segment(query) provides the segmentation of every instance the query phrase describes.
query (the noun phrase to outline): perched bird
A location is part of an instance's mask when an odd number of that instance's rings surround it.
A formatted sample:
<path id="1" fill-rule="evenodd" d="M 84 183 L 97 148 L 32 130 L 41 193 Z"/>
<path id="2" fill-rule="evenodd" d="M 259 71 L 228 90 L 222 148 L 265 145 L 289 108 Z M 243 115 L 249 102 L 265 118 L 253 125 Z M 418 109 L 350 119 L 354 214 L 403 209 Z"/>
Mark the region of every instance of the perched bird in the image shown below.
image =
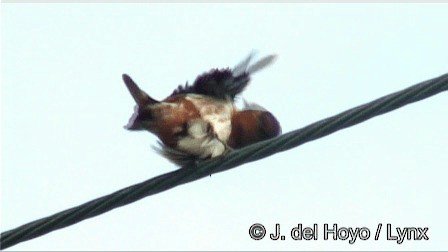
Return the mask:
<path id="1" fill-rule="evenodd" d="M 138 86 L 128 75 L 123 74 L 123 80 L 130 92 L 136 103 L 133 114 L 125 128 L 129 130 L 146 130 L 154 134 L 160 139 L 159 146 L 154 148 L 162 155 L 177 165 L 184 166 L 200 160 L 208 159 L 224 155 L 233 149 L 237 149 L 251 144 L 277 136 L 282 133 L 280 124 L 272 114 L 259 105 L 245 102 L 245 106 L 242 110 L 238 110 L 235 105 L 235 97 L 245 89 L 250 80 L 250 75 L 271 63 L 276 56 L 270 55 L 250 65 L 253 55 L 251 54 L 234 68 L 213 69 L 197 77 L 192 85 L 179 86 L 168 97 L 161 101 L 155 100 L 142 90 Z"/>

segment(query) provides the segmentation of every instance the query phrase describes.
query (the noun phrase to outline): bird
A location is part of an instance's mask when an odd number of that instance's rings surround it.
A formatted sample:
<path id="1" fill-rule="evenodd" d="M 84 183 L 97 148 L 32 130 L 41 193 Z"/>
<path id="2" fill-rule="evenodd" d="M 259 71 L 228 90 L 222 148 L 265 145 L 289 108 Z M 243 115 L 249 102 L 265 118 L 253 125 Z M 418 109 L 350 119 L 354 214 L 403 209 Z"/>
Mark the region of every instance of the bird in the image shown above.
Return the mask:
<path id="1" fill-rule="evenodd" d="M 173 163 L 182 167 L 205 160 L 221 157 L 234 150 L 239 149 L 254 143 L 272 138 L 281 134 L 281 125 L 275 116 L 263 107 L 255 103 L 250 103 L 244 100 L 244 107 L 240 109 L 235 105 L 235 101 L 248 85 L 252 74 L 269 65 L 274 61 L 277 55 L 269 55 L 251 64 L 254 54 L 252 53 L 233 68 L 213 68 L 209 71 L 199 75 L 191 85 L 187 82 L 184 86 L 180 85 L 167 97 L 160 101 L 153 98 L 140 88 L 128 74 L 123 74 L 122 78 L 135 102 L 134 112 L 125 126 L 125 130 L 136 131 L 146 130 L 158 137 L 158 146 L 153 146 L 154 150 Z"/>

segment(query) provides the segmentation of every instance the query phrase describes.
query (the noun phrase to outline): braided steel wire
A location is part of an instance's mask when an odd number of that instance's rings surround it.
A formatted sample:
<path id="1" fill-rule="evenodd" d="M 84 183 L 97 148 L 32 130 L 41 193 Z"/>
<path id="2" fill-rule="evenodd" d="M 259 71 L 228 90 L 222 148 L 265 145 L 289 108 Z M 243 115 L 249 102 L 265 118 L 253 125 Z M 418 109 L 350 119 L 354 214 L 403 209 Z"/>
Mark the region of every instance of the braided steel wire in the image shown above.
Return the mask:
<path id="1" fill-rule="evenodd" d="M 422 82 L 400 91 L 390 94 L 336 115 L 319 121 L 305 127 L 287 133 L 275 138 L 257 143 L 232 152 L 225 156 L 186 167 L 158 176 L 80 205 L 52 215 L 23 225 L 8 231 L 1 233 L 0 248 L 5 249 L 21 242 L 35 238 L 56 230 L 69 226 L 89 218 L 97 216 L 118 207 L 135 202 L 140 199 L 207 176 L 214 173 L 222 172 L 246 163 L 255 161 L 292 148 L 328 135 L 337 131 L 360 123 L 377 116 L 448 90 L 448 73 L 444 75 Z"/>

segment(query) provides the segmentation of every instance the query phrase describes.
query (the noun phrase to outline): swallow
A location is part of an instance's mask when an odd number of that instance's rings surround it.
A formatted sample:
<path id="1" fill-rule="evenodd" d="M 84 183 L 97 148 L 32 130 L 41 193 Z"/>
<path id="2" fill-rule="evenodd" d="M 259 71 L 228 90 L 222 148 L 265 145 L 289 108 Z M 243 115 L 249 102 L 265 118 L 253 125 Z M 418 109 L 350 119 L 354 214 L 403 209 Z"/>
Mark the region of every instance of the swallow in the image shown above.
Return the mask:
<path id="1" fill-rule="evenodd" d="M 225 155 L 234 149 L 238 149 L 257 142 L 275 137 L 281 134 L 281 127 L 274 115 L 258 104 L 244 102 L 244 106 L 241 110 L 236 107 L 235 100 L 243 91 L 249 83 L 251 75 L 270 64 L 275 59 L 275 55 L 269 55 L 252 64 L 253 55 L 251 54 L 232 69 L 228 68 L 215 68 L 198 76 L 192 84 L 179 85 L 168 97 L 160 101 L 151 97 L 137 85 L 129 75 L 123 74 L 123 80 L 135 102 L 134 112 L 125 128 L 133 131 L 146 130 L 158 137 L 158 147 L 153 147 L 156 151 L 176 165 L 183 166 L 202 160 L 210 159 Z"/>

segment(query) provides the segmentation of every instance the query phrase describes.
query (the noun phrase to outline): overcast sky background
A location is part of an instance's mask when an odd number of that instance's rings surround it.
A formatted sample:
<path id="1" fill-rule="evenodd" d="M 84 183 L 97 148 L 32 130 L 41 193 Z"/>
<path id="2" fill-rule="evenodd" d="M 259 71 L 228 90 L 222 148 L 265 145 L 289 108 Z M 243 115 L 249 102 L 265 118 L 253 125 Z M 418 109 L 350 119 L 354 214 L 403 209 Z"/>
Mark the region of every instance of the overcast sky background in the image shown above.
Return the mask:
<path id="1" fill-rule="evenodd" d="M 130 132 L 123 129 L 133 111 L 134 102 L 121 80 L 121 73 L 128 73 L 154 98 L 163 99 L 179 85 L 214 67 L 234 66 L 254 48 L 260 57 L 274 53 L 279 55 L 276 63 L 254 76 L 243 97 L 268 108 L 279 120 L 285 133 L 379 97 L 448 72 L 447 4 L 201 4 L 57 4 L 2 4 L 2 125 L 1 232 L 8 230 L 175 169 L 173 165 L 154 152 L 150 147 L 157 139 L 148 132 Z M 443 93 L 288 151 L 184 185 L 13 247 L 9 250 L 268 250 L 365 250 L 436 250 L 447 249 L 446 230 L 448 225 L 446 196 L 447 192 L 448 95 Z M 373 239 L 378 223 L 391 223 L 393 227 L 428 227 L 429 241 L 387 241 L 384 227 L 378 242 Z M 323 240 L 323 223 L 336 223 L 341 227 L 368 227 L 372 234 L 368 241 L 357 240 L 353 245 L 345 241 Z M 271 241 L 268 234 L 262 241 L 251 240 L 247 231 L 253 223 L 262 223 L 271 234 L 276 223 L 280 224 L 286 241 Z M 288 231 L 299 223 L 307 226 L 319 224 L 318 241 L 293 241 Z"/>

